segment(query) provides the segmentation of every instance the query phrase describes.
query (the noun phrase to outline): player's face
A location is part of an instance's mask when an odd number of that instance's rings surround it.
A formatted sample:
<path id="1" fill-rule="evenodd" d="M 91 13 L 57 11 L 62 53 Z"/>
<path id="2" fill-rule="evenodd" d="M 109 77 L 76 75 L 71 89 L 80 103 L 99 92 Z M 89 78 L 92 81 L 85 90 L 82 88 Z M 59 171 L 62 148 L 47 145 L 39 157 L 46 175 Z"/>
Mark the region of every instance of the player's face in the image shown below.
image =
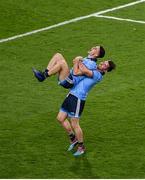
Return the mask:
<path id="1" fill-rule="evenodd" d="M 103 61 L 105 62 L 101 62 L 99 65 L 99 69 L 105 71 L 107 71 L 109 67 L 109 62 L 107 61 Z"/>
<path id="2" fill-rule="evenodd" d="M 92 47 L 88 52 L 89 55 L 97 57 L 100 53 L 100 46 L 95 46 L 97 47 Z"/>

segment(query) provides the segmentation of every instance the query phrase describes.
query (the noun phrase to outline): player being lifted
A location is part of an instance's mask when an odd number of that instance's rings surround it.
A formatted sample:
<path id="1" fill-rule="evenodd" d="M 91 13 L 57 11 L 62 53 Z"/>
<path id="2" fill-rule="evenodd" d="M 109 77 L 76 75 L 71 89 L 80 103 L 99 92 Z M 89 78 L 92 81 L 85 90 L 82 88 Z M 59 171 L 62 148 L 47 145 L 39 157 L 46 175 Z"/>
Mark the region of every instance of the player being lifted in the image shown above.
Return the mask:
<path id="1" fill-rule="evenodd" d="M 83 111 L 87 95 L 90 90 L 94 85 L 102 80 L 103 76 L 106 72 L 113 71 L 111 70 L 115 68 L 115 64 L 110 60 L 102 62 L 97 66 L 96 62 L 98 57 L 99 58 L 104 57 L 105 51 L 103 47 L 101 46 L 95 46 L 97 47 L 92 47 L 90 51 L 88 53 L 88 57 L 84 58 L 80 57 L 81 56 L 76 57 L 73 61 L 73 70 L 70 71 L 66 61 L 63 56 L 59 53 L 57 53 L 53 56 L 44 72 L 41 72 L 35 69 L 33 69 L 34 74 L 37 79 L 42 82 L 43 81 L 48 77 L 49 77 L 58 73 L 59 80 L 59 84 L 64 87 L 70 89 L 68 94 L 61 106 L 60 110 L 57 116 L 58 121 L 59 121 L 68 134 L 70 138 L 71 143 L 67 151 L 71 151 L 77 144 L 78 146 L 77 150 L 74 154 L 74 156 L 78 156 L 84 153 L 85 151 L 84 141 L 83 136 L 83 132 L 80 126 L 79 121 L 81 115 Z M 70 121 L 67 119 L 70 118 Z"/>

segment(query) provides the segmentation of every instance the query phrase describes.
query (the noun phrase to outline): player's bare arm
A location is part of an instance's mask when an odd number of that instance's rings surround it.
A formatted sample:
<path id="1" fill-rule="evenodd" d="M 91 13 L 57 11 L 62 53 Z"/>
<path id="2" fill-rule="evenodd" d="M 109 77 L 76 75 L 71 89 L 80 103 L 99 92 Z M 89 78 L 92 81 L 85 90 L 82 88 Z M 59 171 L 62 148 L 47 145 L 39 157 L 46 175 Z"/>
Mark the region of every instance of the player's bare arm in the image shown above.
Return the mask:
<path id="1" fill-rule="evenodd" d="M 81 56 L 77 56 L 77 57 L 73 59 L 73 74 L 76 75 L 83 75 L 79 68 L 79 62 L 82 62 L 83 61 L 83 57 Z"/>
<path id="2" fill-rule="evenodd" d="M 83 61 L 83 57 L 82 56 L 78 56 L 73 59 L 73 64 L 80 62 L 78 61 Z"/>
<path id="3" fill-rule="evenodd" d="M 78 65 L 80 72 L 81 70 L 82 75 L 87 75 L 85 76 L 92 77 L 93 75 L 93 74 L 92 70 L 90 70 L 81 62 L 79 62 Z"/>

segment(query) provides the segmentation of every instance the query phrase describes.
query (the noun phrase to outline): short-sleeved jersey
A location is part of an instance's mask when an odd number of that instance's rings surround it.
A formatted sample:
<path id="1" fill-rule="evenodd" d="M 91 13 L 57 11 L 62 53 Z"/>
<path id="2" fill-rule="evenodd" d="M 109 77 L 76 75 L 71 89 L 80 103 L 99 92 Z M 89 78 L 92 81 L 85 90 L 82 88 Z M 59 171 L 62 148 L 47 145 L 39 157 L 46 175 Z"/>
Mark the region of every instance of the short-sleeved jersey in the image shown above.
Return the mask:
<path id="1" fill-rule="evenodd" d="M 87 68 L 91 70 L 95 70 L 97 67 L 96 61 L 90 60 L 92 59 L 87 57 L 85 58 L 84 58 L 82 62 Z"/>
<path id="2" fill-rule="evenodd" d="M 88 93 L 93 87 L 93 86 L 102 80 L 103 76 L 98 70 L 93 70 L 93 77 L 89 78 L 91 77 L 86 77 L 86 75 L 84 79 L 80 80 L 80 82 L 76 84 L 70 89 L 70 93 L 74 95 L 80 99 L 82 100 L 86 100 L 86 98 L 88 94 Z"/>
<path id="3" fill-rule="evenodd" d="M 96 70 L 97 69 L 97 65 L 95 60 L 94 62 L 91 58 L 85 57 L 82 62 L 89 70 Z M 73 70 L 71 70 L 70 73 L 71 73 L 73 77 L 73 81 L 74 85 L 79 83 L 79 82 L 85 78 L 87 77 L 85 76 L 77 76 L 73 75 Z"/>

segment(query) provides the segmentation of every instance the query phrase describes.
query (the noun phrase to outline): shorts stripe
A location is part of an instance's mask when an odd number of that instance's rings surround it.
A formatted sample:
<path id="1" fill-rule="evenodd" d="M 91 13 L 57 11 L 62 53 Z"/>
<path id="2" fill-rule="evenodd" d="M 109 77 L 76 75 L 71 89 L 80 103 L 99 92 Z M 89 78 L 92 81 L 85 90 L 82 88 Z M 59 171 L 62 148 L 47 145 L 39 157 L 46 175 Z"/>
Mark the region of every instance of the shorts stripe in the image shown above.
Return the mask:
<path id="1" fill-rule="evenodd" d="M 81 101 L 79 98 L 77 101 L 77 105 L 75 115 L 75 117 L 79 116 L 80 107 Z"/>
<path id="2" fill-rule="evenodd" d="M 73 95 L 69 93 L 63 102 L 61 106 L 60 111 L 66 112 L 68 116 L 69 117 L 73 118 L 73 117 L 77 118 L 81 118 L 80 117 L 83 111 L 85 103 L 85 101 L 80 99 Z"/>

